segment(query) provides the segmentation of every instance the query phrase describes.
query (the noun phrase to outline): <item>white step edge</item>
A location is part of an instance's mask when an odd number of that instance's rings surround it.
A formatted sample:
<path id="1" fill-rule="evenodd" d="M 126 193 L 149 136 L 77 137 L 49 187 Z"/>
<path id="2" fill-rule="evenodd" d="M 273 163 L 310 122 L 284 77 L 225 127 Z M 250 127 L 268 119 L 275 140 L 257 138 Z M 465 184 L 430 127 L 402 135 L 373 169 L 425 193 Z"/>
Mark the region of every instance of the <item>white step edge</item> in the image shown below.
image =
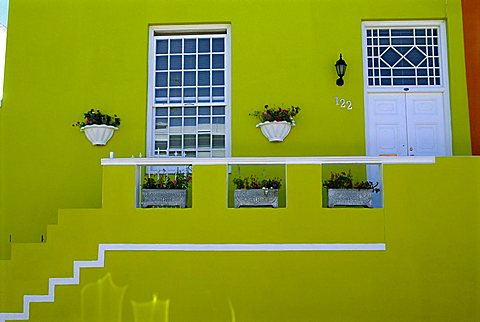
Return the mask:
<path id="1" fill-rule="evenodd" d="M 83 261 L 74 261 L 73 270 L 73 277 L 63 278 L 49 278 L 48 295 L 25 295 L 23 301 L 23 313 L 0 313 L 0 322 L 19 320 L 29 320 L 30 307 L 30 303 L 45 303 L 54 302 L 55 298 L 55 287 L 58 285 L 78 285 L 80 282 L 80 268 L 103 268 L 105 265 L 105 251 L 163 251 L 210 252 L 214 251 L 223 252 L 279 252 L 302 251 L 385 251 L 386 247 L 385 243 L 364 243 L 362 244 L 99 244 L 97 260 Z"/>

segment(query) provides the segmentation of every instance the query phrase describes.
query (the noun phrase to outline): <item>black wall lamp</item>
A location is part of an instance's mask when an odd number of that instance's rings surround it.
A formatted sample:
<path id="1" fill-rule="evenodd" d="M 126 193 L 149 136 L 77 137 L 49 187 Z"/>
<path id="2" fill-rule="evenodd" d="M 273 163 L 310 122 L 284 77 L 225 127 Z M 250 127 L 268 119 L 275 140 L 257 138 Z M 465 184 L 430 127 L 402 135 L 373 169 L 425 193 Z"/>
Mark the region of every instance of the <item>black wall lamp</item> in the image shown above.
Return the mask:
<path id="1" fill-rule="evenodd" d="M 343 77 L 345 74 L 346 69 L 347 65 L 345 61 L 342 58 L 342 54 L 340 54 L 340 59 L 336 62 L 335 66 L 337 74 L 339 77 L 339 79 L 337 79 L 336 83 L 338 86 L 342 86 L 344 83 Z"/>

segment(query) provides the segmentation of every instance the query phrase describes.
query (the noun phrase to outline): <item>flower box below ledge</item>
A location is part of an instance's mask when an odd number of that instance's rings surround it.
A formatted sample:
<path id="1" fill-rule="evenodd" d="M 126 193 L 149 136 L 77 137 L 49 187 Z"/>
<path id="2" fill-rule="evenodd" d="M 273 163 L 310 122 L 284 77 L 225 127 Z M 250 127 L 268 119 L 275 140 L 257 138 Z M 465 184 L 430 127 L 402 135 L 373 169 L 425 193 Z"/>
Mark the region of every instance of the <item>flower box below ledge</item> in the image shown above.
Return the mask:
<path id="1" fill-rule="evenodd" d="M 369 208 L 373 208 L 373 193 L 379 192 L 378 183 L 375 183 L 368 181 L 353 182 L 353 177 L 350 170 L 347 172 L 338 172 L 336 173 L 332 172 L 329 179 L 323 182 L 323 187 L 327 188 L 328 198 L 328 207 L 332 208 L 336 206 L 361 206 Z"/>
<path id="2" fill-rule="evenodd" d="M 170 208 L 168 207 L 187 208 L 187 189 L 142 189 L 142 208 Z"/>
<path id="3" fill-rule="evenodd" d="M 234 192 L 234 208 L 245 207 L 267 207 L 278 208 L 278 189 L 236 189 Z"/>
<path id="4" fill-rule="evenodd" d="M 364 189 L 328 189 L 328 207 L 332 208 L 336 206 L 361 206 L 369 208 L 373 207 L 372 201 L 373 199 L 373 191 Z"/>

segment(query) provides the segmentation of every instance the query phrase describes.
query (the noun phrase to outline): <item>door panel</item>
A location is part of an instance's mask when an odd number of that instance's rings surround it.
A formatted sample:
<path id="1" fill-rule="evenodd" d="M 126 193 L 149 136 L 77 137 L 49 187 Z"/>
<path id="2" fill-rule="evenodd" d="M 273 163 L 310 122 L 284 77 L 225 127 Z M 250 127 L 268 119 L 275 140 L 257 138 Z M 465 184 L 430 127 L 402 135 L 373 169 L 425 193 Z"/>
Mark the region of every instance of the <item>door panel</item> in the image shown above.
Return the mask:
<path id="1" fill-rule="evenodd" d="M 445 128 L 445 123 L 443 101 L 443 93 L 410 93 L 406 95 L 407 123 L 408 151 L 409 155 L 430 156 L 447 155 Z"/>
<path id="2" fill-rule="evenodd" d="M 431 156 L 448 155 L 447 141 L 446 137 L 443 95 L 442 93 L 377 93 L 368 95 L 367 114 L 367 155 L 395 154 L 399 156 L 415 155 L 422 156 Z"/>
<path id="3" fill-rule="evenodd" d="M 369 94 L 367 108 L 367 155 L 394 154 L 401 156 L 407 155 L 407 150 L 406 146 L 407 142 L 406 125 L 405 94 Z"/>

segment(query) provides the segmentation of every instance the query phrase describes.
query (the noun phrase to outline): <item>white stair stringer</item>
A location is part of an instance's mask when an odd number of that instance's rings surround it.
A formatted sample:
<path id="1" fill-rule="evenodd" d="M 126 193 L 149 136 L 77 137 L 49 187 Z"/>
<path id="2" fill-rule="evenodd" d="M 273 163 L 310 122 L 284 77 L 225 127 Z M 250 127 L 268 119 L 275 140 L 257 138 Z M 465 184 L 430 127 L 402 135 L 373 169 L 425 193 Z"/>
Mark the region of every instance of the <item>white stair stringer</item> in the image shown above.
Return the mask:
<path id="1" fill-rule="evenodd" d="M 55 287 L 58 285 L 78 285 L 80 282 L 80 272 L 81 268 L 103 268 L 105 264 L 105 251 L 175 251 L 196 252 L 200 251 L 209 252 L 213 251 L 228 252 L 243 251 L 252 252 L 279 252 L 302 251 L 385 251 L 386 247 L 385 243 L 365 243 L 363 244 L 99 244 L 97 260 L 79 261 L 74 261 L 73 270 L 73 277 L 61 278 L 49 278 L 48 295 L 25 295 L 23 299 L 23 312 L 19 313 L 0 313 L 0 322 L 16 320 L 29 320 L 30 307 L 30 303 L 47 303 L 54 302 L 55 298 Z"/>

